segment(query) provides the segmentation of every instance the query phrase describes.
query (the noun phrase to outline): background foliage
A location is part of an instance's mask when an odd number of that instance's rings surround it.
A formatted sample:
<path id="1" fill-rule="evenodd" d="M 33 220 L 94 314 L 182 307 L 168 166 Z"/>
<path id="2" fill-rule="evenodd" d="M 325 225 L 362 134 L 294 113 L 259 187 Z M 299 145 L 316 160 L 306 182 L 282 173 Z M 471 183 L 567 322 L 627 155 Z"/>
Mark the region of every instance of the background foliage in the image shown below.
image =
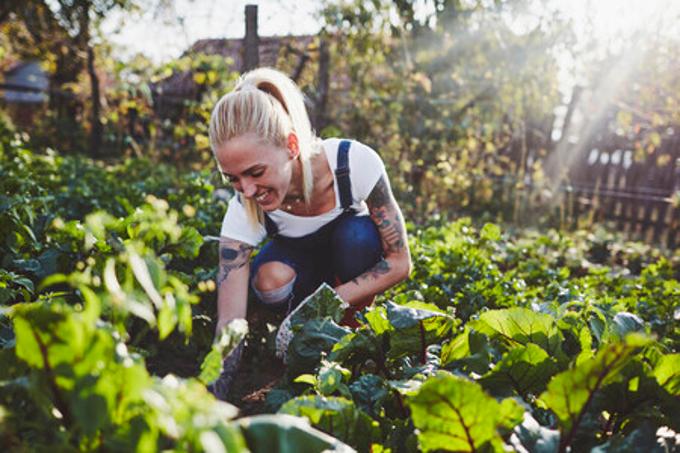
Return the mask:
<path id="1" fill-rule="evenodd" d="M 306 50 L 308 58 L 298 81 L 312 103 L 318 105 L 322 48 L 329 50 L 331 77 L 321 136 L 351 136 L 379 150 L 407 218 L 415 267 L 411 279 L 392 289 L 359 315 L 361 327 L 353 331 L 337 324 L 339 314 L 312 308 L 295 322 L 285 375 L 261 388 L 251 388 L 264 363 L 275 364 L 273 334 L 277 319 L 252 312 L 249 333 L 241 323 L 214 339 L 216 239 L 230 192 L 215 174 L 206 131 L 211 107 L 239 76 L 233 61 L 219 56 L 189 53 L 158 66 L 141 55 L 119 62 L 101 30 L 101 20 L 113 12 L 131 13 L 148 3 L 121 1 L 6 1 L 0 8 L 0 70 L 26 59 L 38 59 L 50 76 L 49 102 L 31 114 L 30 124 L 11 124 L 16 112 L 6 103 L 0 121 L 0 438 L 9 449 L 230 451 L 321 450 L 401 451 L 668 451 L 678 448 L 680 252 L 660 249 L 599 227 L 583 230 L 519 228 L 533 222 L 564 226 L 564 213 L 549 202 L 560 190 L 556 179 L 569 164 L 567 157 L 596 133 L 616 136 L 634 150 L 634 160 L 653 156 L 659 167 L 677 165 L 670 154 L 656 153 L 678 125 L 678 38 L 659 26 L 651 36 L 631 35 L 619 48 L 597 49 L 548 4 L 526 1 L 426 1 L 424 15 L 407 1 L 327 2 L 320 13 L 323 29 Z M 259 399 L 245 411 L 215 400 L 204 387 L 219 374 L 221 359 L 245 334 L 247 346 L 241 379 Z M 576 62 L 572 75 L 584 88 L 568 122 L 571 92 L 562 85 L 565 53 Z M 189 88 L 190 96 L 168 98 L 167 81 Z M 293 74 L 298 60 L 279 58 L 279 68 Z M 332 294 L 322 293 L 312 303 L 327 306 Z M 249 417 L 253 411 L 277 414 Z M 512 219 L 515 225 L 489 223 Z"/>

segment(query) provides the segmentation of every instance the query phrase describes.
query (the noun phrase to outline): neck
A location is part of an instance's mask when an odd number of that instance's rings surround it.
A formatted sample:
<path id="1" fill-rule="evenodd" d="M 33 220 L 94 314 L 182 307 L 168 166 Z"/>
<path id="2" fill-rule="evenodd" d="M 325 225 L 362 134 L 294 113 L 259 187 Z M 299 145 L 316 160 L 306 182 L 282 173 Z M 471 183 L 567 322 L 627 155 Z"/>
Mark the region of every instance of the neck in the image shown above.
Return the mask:
<path id="1" fill-rule="evenodd" d="M 303 199 L 304 197 L 304 193 L 302 181 L 302 164 L 299 158 L 293 162 L 293 166 L 291 176 L 291 182 L 287 193 L 285 198 L 290 200 Z"/>

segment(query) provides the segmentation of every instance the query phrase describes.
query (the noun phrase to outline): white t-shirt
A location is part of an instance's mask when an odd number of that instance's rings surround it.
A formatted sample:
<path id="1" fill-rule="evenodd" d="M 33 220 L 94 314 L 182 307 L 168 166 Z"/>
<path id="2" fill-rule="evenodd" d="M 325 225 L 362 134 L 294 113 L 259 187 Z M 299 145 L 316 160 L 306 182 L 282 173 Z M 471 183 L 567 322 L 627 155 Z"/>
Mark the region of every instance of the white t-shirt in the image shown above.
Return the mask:
<path id="1" fill-rule="evenodd" d="M 325 139 L 322 143 L 329 165 L 334 177 L 335 207 L 329 211 L 320 215 L 308 217 L 294 215 L 279 209 L 268 213 L 272 221 L 277 225 L 279 234 L 286 237 L 301 237 L 314 232 L 340 215 L 343 211 L 339 197 L 339 190 L 335 172 L 337 165 L 337 152 L 341 138 Z M 379 179 L 383 175 L 387 178 L 383 161 L 373 149 L 357 141 L 352 141 L 348 155 L 352 195 L 353 201 L 352 206 L 359 215 L 368 215 L 368 210 L 365 200 L 371 192 Z M 220 235 L 252 245 L 256 246 L 265 239 L 267 234 L 264 225 L 254 226 L 249 222 L 244 208 L 235 195 L 230 201 L 222 225 Z"/>

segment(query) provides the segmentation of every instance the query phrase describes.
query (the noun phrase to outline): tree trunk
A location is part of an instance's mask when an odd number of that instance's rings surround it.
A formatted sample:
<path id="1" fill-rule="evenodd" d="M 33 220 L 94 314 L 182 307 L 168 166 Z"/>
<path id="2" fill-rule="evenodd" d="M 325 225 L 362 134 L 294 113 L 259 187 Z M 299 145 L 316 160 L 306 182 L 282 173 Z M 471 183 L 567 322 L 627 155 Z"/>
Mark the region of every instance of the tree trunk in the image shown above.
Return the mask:
<path id="1" fill-rule="evenodd" d="M 54 55 L 57 55 L 55 67 L 55 71 L 51 76 L 49 81 L 50 87 L 50 94 L 48 104 L 48 109 L 54 115 L 49 122 L 50 133 L 45 136 L 49 145 L 66 152 L 71 152 L 83 148 L 82 137 L 82 128 L 80 124 L 79 117 L 82 107 L 81 103 L 69 85 L 75 84 L 82 69 L 82 62 L 77 53 L 65 45 L 55 45 Z"/>
<path id="2" fill-rule="evenodd" d="M 103 126 L 100 117 L 101 105 L 99 81 L 95 68 L 95 58 L 94 51 L 91 45 L 87 46 L 87 68 L 90 79 L 91 91 L 91 117 L 90 146 L 89 154 L 93 157 L 99 156 L 103 135 Z"/>
<path id="3" fill-rule="evenodd" d="M 317 98 L 316 96 L 315 127 L 317 131 L 320 131 L 327 126 L 327 114 L 328 94 L 329 90 L 330 56 L 328 48 L 328 42 L 323 36 L 320 41 L 319 56 L 318 81 L 319 79 Z"/>

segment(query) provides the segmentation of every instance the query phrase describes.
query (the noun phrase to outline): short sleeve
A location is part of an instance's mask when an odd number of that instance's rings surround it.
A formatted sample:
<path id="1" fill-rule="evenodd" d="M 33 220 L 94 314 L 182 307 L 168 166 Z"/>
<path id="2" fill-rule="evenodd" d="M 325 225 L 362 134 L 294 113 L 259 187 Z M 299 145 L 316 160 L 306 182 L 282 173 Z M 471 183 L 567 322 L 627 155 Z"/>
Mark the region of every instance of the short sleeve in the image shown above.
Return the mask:
<path id="1" fill-rule="evenodd" d="M 361 201 L 366 200 L 377 183 L 381 176 L 387 176 L 384 164 L 377 152 L 370 147 L 357 141 L 353 141 L 349 153 L 350 178 L 352 182 L 352 187 L 353 197 Z"/>
<path id="2" fill-rule="evenodd" d="M 245 208 L 238 199 L 236 194 L 229 202 L 228 208 L 223 220 L 220 235 L 228 238 L 246 243 L 253 246 L 257 246 L 266 236 L 266 230 L 262 224 L 253 225 L 247 217 Z"/>

